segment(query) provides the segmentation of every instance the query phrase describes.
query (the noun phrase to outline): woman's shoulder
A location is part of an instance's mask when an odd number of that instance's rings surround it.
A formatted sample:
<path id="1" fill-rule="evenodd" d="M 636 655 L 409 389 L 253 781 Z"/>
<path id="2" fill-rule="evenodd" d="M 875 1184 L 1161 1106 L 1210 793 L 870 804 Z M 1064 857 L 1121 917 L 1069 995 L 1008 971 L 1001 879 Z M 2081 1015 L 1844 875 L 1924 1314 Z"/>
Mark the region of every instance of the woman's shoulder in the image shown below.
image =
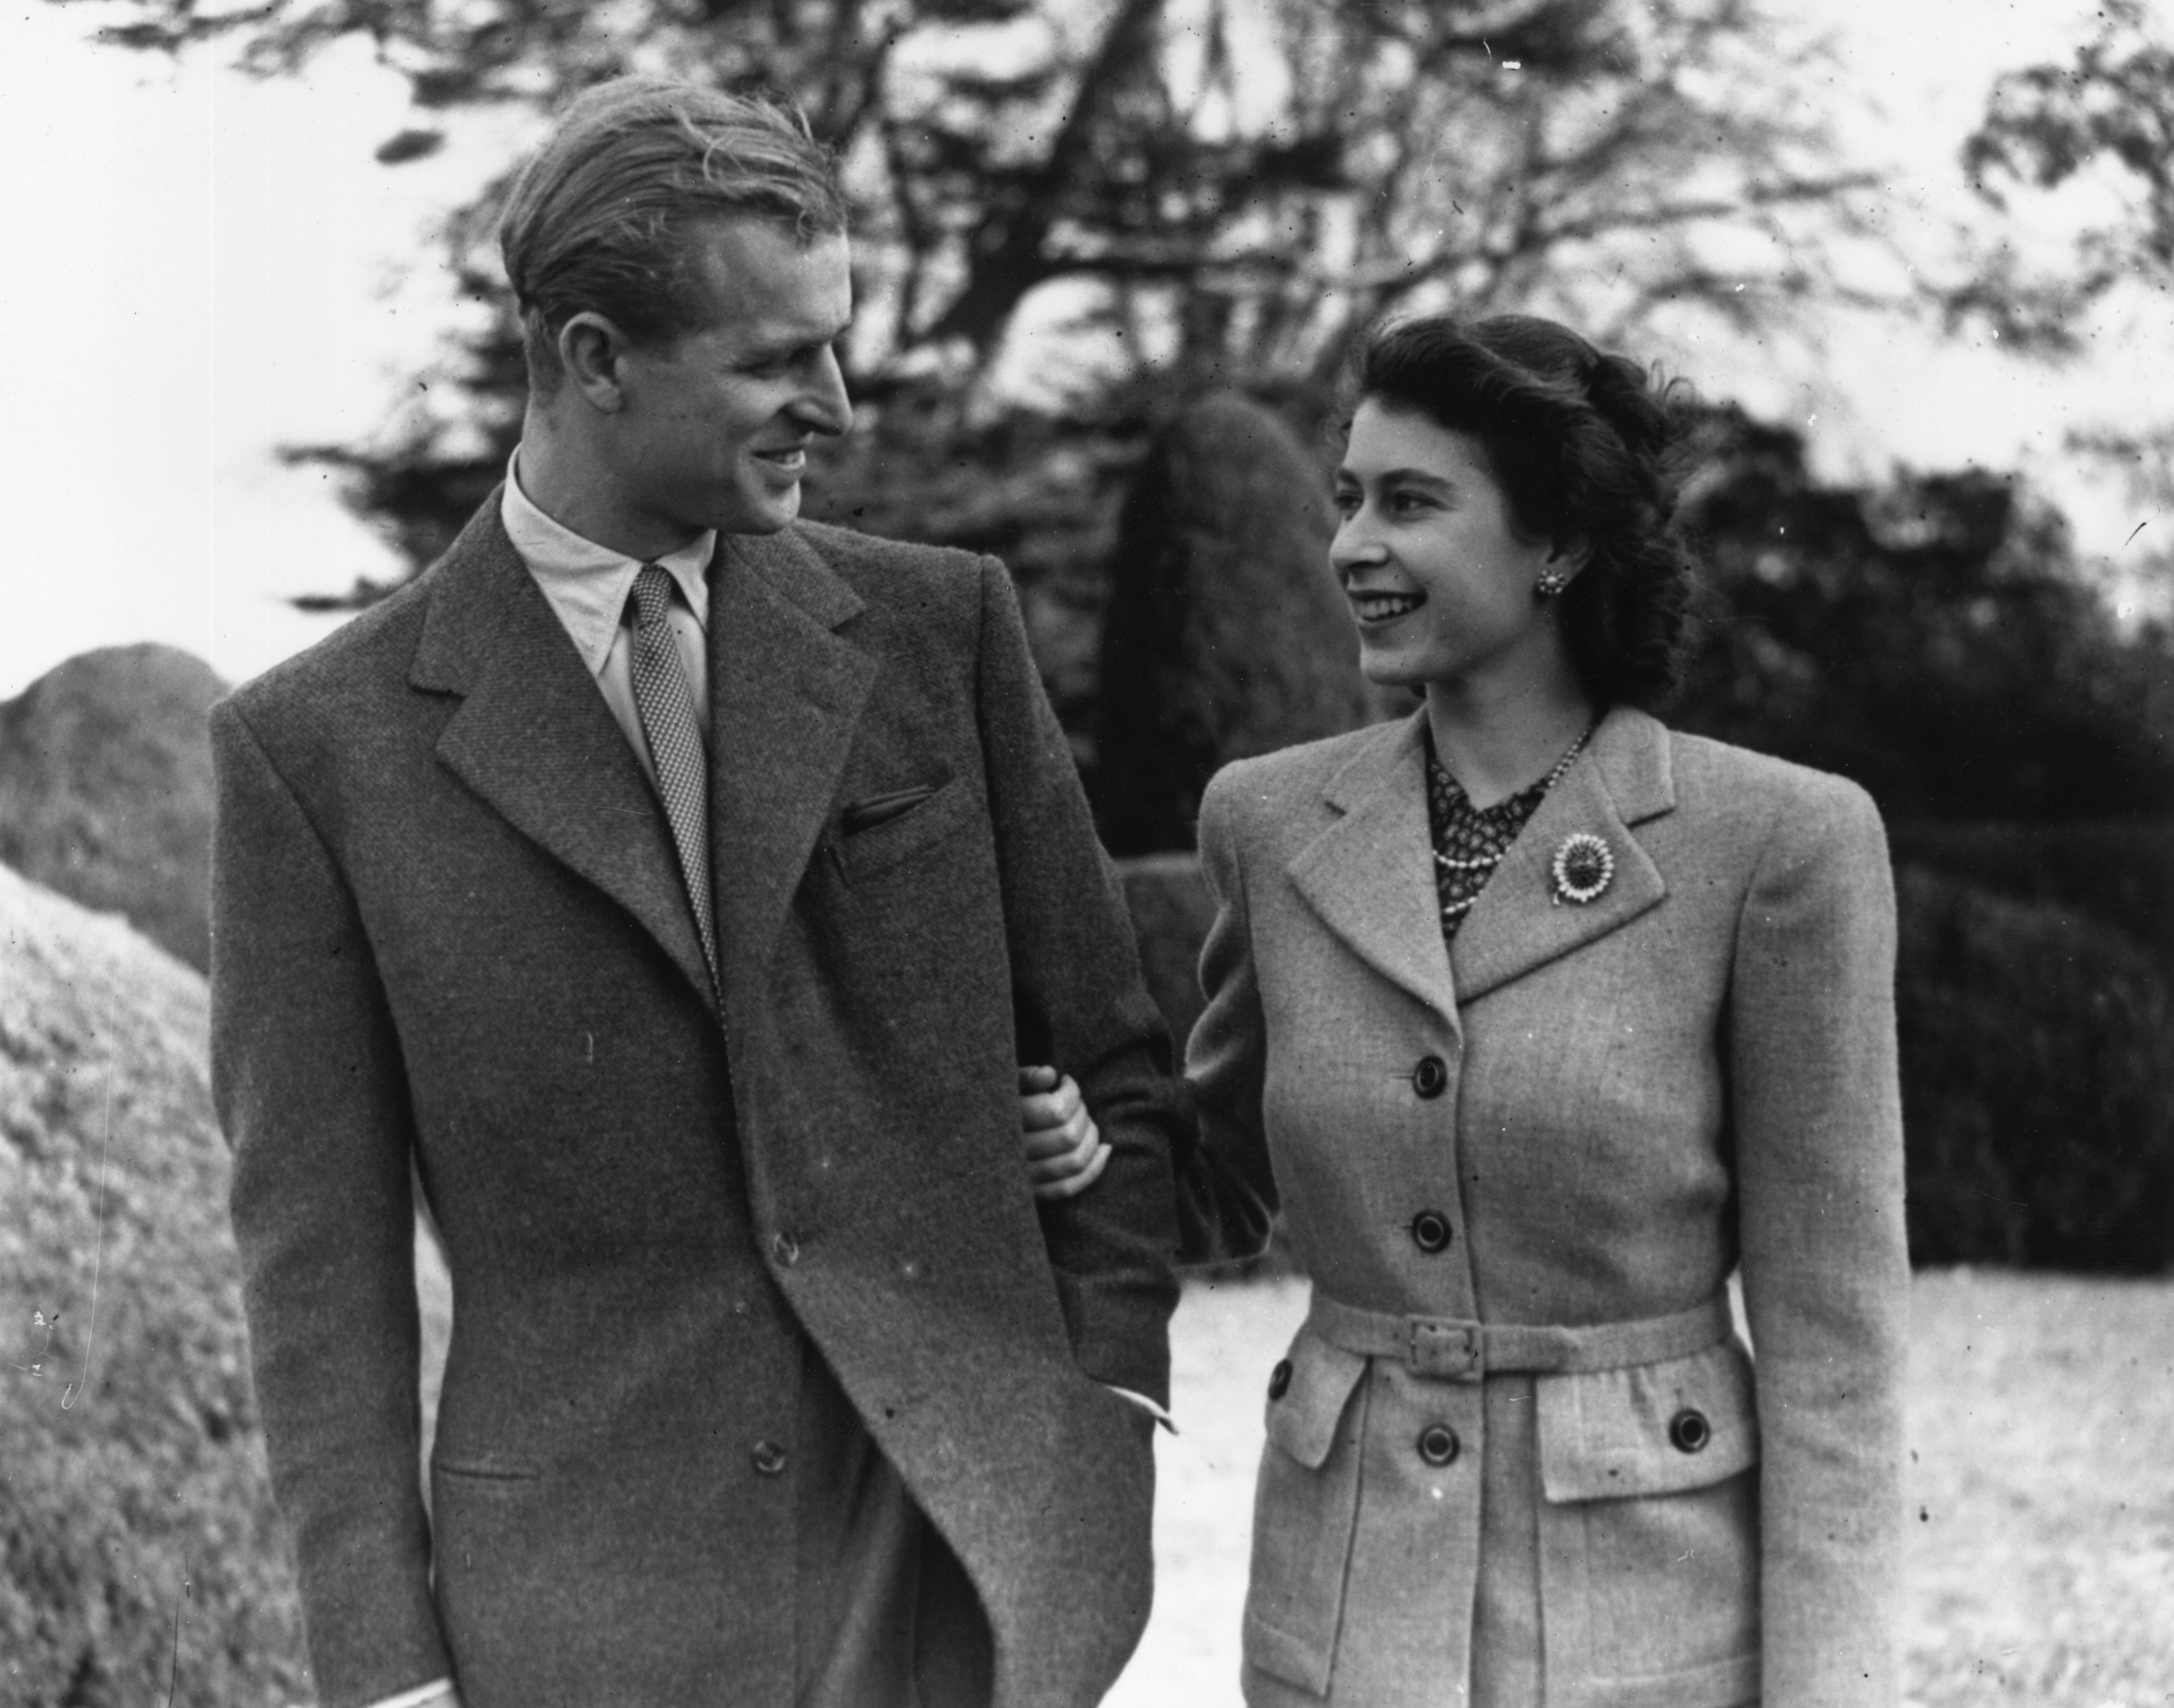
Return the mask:
<path id="1" fill-rule="evenodd" d="M 1796 834 L 1816 830 L 1815 840 L 1871 840 L 1884 845 L 1883 821 L 1870 796 L 1860 785 L 1846 777 L 1714 738 L 1671 730 L 1667 732 L 1677 808 L 1694 818 L 1722 817 L 1744 825 L 1773 828 L 1787 822 Z"/>
<path id="2" fill-rule="evenodd" d="M 1297 799 L 1323 797 L 1338 776 L 1362 757 L 1383 755 L 1407 736 L 1409 719 L 1398 719 L 1227 763 L 1211 777 L 1203 795 L 1203 816 L 1216 810 L 1244 815 L 1250 807 L 1275 810 Z"/>

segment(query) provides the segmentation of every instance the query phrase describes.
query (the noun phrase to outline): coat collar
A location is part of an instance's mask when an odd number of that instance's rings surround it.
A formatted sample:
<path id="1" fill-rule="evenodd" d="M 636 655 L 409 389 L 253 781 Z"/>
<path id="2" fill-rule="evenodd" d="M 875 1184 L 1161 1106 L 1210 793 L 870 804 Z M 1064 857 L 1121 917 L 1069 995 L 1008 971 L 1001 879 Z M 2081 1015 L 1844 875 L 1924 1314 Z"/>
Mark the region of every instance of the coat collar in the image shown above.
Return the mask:
<path id="1" fill-rule="evenodd" d="M 1647 714 L 1619 707 L 1605 716 L 1582 758 L 1549 793 L 1488 883 L 1457 936 L 1453 954 L 1443 943 L 1431 864 L 1425 778 L 1424 710 L 1381 732 L 1330 777 L 1322 798 L 1338 818 L 1297 855 L 1288 869 L 1295 885 L 1329 927 L 1374 969 L 1456 1024 L 1456 1008 L 1618 927 L 1658 903 L 1666 891 L 1658 869 L 1630 833 L 1630 827 L 1673 809 L 1674 798 L 1666 730 Z M 1615 874 L 1603 895 L 1584 906 L 1555 901 L 1550 865 L 1563 840 L 1581 830 L 1600 835 L 1615 857 Z"/>
<path id="2" fill-rule="evenodd" d="M 659 943 L 714 1010 L 716 1002 L 662 812 L 622 732 L 568 636 L 505 533 L 495 492 L 432 572 L 432 599 L 409 674 L 414 686 L 463 697 L 437 743 L 440 759 L 523 835 L 623 905 Z M 876 666 L 832 630 L 862 610 L 861 600 L 794 529 L 775 536 L 721 536 L 710 612 L 711 850 L 725 988 L 756 998 L 764 985 L 759 976 L 830 804 Z"/>
<path id="3" fill-rule="evenodd" d="M 1429 856 L 1430 843 L 1425 797 L 1422 712 L 1379 731 L 1329 780 L 1323 794 L 1328 806 L 1340 816 L 1301 851 L 1287 869 L 1295 886 L 1321 917 L 1363 960 L 1456 1025 L 1456 997 L 1441 933 Z"/>
<path id="4" fill-rule="evenodd" d="M 1549 792 L 1489 881 L 1457 934 L 1451 957 L 1459 999 L 1468 1002 L 1612 932 L 1658 904 L 1667 891 L 1658 868 L 1630 833 L 1630 827 L 1674 809 L 1674 795 L 1666 727 L 1646 713 L 1620 706 L 1604 716 L 1582 756 Z M 1557 900 L 1551 866 L 1566 839 L 1580 833 L 1598 836 L 1614 858 L 1614 874 L 1601 895 L 1583 905 Z"/>
<path id="5" fill-rule="evenodd" d="M 879 668 L 873 659 L 836 631 L 863 611 L 863 601 L 796 528 L 771 535 L 722 535 L 713 577 L 709 635 L 711 711 L 710 781 L 711 856 L 724 986 L 732 1008 L 764 1001 L 769 957 L 839 788 L 849 751 Z M 729 1028 L 737 1037 L 749 1031 L 743 1021 Z"/>

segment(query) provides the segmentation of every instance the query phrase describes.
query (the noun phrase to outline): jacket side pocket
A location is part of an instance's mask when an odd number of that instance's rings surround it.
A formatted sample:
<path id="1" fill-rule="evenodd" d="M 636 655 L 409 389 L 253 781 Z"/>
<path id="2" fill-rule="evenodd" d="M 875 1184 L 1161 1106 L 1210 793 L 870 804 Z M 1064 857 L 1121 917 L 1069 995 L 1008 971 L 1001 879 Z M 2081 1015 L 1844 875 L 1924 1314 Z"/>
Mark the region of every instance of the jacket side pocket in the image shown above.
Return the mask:
<path id="1" fill-rule="evenodd" d="M 1366 1402 L 1351 1402 L 1368 1365 L 1366 1356 L 1335 1347 L 1301 1327 L 1271 1384 L 1266 1416 L 1267 1438 L 1257 1486 L 1251 1568 L 1242 1639 L 1245 1660 L 1252 1668 L 1325 1696 L 1331 1675 L 1356 1516 Z"/>
<path id="2" fill-rule="evenodd" d="M 1541 1484 L 1540 1549 L 1548 1700 L 1575 1708 L 1723 1708 L 1758 1700 L 1760 1686 L 1758 1489 L 1759 1439 L 1752 1373 L 1746 1351 L 1733 1340 L 1689 1356 L 1629 1368 L 1539 1378 L 1536 1386 Z"/>

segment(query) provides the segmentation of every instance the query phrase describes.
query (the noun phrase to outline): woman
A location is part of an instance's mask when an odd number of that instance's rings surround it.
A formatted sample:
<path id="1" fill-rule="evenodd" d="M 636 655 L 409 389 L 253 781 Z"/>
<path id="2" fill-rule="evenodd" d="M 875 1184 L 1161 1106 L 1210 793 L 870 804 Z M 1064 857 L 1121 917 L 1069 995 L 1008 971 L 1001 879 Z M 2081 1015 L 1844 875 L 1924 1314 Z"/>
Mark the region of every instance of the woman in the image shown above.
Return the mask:
<path id="1" fill-rule="evenodd" d="M 1182 1183 L 1192 1257 L 1257 1249 L 1278 1206 L 1314 1291 L 1308 1319 L 1270 1377 L 1243 1646 L 1248 1703 L 1703 1708 L 1890 1704 L 1896 1696 L 1900 1395 L 1906 1284 L 1892 1002 L 1893 908 L 1881 823 L 1863 792 L 1844 781 L 1667 729 L 1649 714 L 1678 674 L 1691 568 L 1670 526 L 1672 410 L 1637 366 L 1547 321 L 1410 321 L 1376 333 L 1360 358 L 1332 550 L 1369 678 L 1425 696 L 1410 719 L 1229 765 L 1203 799 L 1200 856 L 1219 910 L 1201 961 L 1207 1004 L 1187 1051 L 1201 1143 Z M 1732 1331 L 1724 1284 L 1739 1267 L 1755 1365 Z"/>

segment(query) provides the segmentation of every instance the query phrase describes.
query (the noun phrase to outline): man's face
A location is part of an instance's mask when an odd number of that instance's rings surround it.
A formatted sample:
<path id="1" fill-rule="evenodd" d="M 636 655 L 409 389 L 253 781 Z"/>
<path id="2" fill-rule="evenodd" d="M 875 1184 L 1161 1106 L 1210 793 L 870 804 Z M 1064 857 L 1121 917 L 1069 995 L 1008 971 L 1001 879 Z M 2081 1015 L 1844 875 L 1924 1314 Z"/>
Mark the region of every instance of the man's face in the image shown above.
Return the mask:
<path id="1" fill-rule="evenodd" d="M 837 436 L 850 424 L 851 410 L 833 347 L 850 321 L 852 300 L 847 242 L 842 234 L 819 237 L 805 246 L 782 224 L 752 217 L 717 219 L 690 235 L 690 258 L 710 307 L 703 325 L 662 344 L 625 351 L 620 373 L 624 399 L 611 452 L 615 495 L 631 521 L 662 538 L 708 530 L 765 534 L 783 527 L 798 513 L 806 446 L 815 435 Z"/>

